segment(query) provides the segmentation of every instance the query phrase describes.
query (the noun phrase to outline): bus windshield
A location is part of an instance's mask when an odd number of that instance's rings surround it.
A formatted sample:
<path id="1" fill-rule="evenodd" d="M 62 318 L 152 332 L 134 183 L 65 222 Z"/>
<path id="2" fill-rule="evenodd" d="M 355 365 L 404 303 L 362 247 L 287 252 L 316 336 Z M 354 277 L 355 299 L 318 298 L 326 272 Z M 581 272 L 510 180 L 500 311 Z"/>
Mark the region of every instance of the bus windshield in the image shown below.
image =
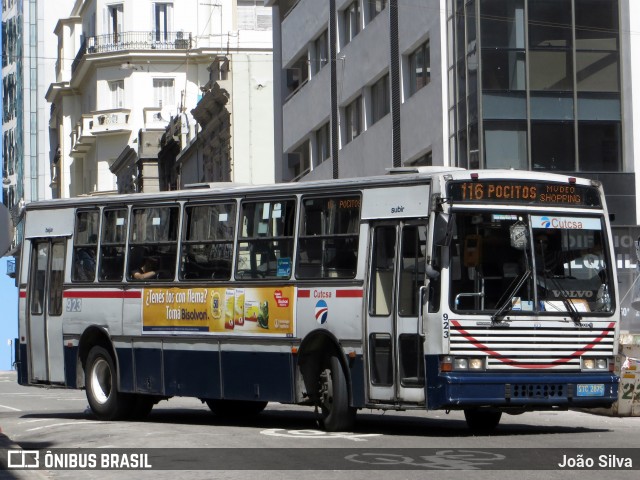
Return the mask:
<path id="1" fill-rule="evenodd" d="M 579 321 L 583 316 L 609 314 L 613 313 L 611 261 L 606 246 L 604 225 L 601 216 L 539 215 L 511 212 L 470 211 L 456 213 L 454 217 L 454 230 L 450 260 L 450 302 L 453 310 L 461 313 L 494 314 L 493 318 L 500 315 L 563 314 Z"/>

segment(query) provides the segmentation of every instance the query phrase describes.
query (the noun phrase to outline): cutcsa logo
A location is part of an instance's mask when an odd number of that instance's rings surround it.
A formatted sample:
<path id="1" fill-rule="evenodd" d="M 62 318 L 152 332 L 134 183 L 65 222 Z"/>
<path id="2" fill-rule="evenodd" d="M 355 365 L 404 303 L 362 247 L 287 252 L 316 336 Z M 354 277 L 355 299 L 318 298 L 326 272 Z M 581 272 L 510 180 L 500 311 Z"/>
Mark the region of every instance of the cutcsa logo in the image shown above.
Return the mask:
<path id="1" fill-rule="evenodd" d="M 319 300 L 315 307 L 315 315 L 316 321 L 320 324 L 326 323 L 328 316 L 328 306 L 325 300 Z"/>

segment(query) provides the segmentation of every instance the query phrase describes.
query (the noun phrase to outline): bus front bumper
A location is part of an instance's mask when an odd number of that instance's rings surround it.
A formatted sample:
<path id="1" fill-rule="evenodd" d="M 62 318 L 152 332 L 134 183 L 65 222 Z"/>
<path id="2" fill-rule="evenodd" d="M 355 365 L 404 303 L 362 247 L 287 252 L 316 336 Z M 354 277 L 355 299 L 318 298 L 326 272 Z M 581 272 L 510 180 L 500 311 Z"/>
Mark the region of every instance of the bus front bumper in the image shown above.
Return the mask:
<path id="1" fill-rule="evenodd" d="M 428 409 L 461 409 L 482 407 L 509 408 L 525 410 L 541 410 L 559 408 L 583 408 L 610 407 L 618 398 L 619 377 L 610 373 L 587 374 L 583 373 L 542 374 L 536 373 L 486 373 L 451 372 L 438 374 L 434 382 L 427 382 L 426 394 Z"/>

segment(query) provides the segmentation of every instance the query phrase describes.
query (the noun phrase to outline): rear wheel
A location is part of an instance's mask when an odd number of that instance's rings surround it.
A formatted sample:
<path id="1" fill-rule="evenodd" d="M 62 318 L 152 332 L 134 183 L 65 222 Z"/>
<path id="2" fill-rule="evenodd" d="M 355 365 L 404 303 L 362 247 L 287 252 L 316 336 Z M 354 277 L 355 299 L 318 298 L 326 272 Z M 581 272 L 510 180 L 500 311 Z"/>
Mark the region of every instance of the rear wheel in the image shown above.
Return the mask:
<path id="1" fill-rule="evenodd" d="M 349 406 L 349 397 L 347 383 L 345 375 L 338 357 L 334 355 L 328 358 L 320 372 L 319 381 L 319 405 L 321 409 L 321 419 L 324 429 L 328 431 L 343 431 L 351 429 L 355 421 L 356 409 Z"/>
<path id="2" fill-rule="evenodd" d="M 478 409 L 469 409 L 464 411 L 465 417 L 468 426 L 472 431 L 480 433 L 489 433 L 495 429 L 499 423 L 503 412 Z"/>
<path id="3" fill-rule="evenodd" d="M 131 396 L 117 391 L 117 374 L 114 361 L 110 353 L 104 348 L 100 346 L 94 346 L 90 351 L 86 361 L 85 372 L 85 382 L 87 399 L 92 410 L 99 419 L 104 420 L 115 420 L 125 418 L 130 411 L 132 406 L 132 400 Z"/>
<path id="4" fill-rule="evenodd" d="M 215 415 L 226 418 L 239 418 L 255 416 L 261 413 L 266 407 L 268 403 L 267 401 L 249 401 L 237 400 L 215 399 L 207 399 L 206 404 Z"/>

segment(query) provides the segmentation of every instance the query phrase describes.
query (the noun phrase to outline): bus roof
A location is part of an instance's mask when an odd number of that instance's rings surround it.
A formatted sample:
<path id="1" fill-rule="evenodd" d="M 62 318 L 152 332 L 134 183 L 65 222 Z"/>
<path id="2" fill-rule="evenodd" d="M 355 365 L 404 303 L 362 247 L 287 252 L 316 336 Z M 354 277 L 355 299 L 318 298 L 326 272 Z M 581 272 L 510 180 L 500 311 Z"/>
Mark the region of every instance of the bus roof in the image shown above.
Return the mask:
<path id="1" fill-rule="evenodd" d="M 29 203 L 25 206 L 27 210 L 43 208 L 79 207 L 100 204 L 120 204 L 143 201 L 158 201 L 163 202 L 184 199 L 195 199 L 210 196 L 255 196 L 269 194 L 301 193 L 327 190 L 387 186 L 398 183 L 401 177 L 402 185 L 422 183 L 430 179 L 463 180 L 476 179 L 511 179 L 565 183 L 573 182 L 583 185 L 600 186 L 599 182 L 568 175 L 510 169 L 492 169 L 470 170 L 454 167 L 405 167 L 390 169 L 388 175 L 307 181 L 302 182 L 252 185 L 221 182 L 192 184 L 181 190 L 146 193 L 114 194 L 103 195 L 97 194 L 63 199 L 43 200 Z"/>

